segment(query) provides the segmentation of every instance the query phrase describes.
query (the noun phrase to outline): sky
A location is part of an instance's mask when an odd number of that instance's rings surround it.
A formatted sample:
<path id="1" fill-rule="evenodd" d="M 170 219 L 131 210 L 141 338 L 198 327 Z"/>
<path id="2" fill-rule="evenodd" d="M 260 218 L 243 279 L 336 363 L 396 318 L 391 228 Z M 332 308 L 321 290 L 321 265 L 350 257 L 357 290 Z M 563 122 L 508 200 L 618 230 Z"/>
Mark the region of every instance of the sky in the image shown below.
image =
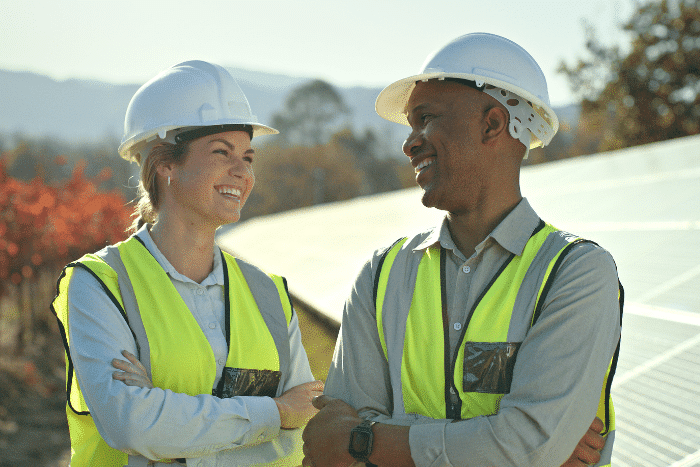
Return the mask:
<path id="1" fill-rule="evenodd" d="M 634 0 L 422 0 L 355 0 L 351 2 L 331 0 L 263 1 L 250 0 L 142 1 L 74 0 L 1 0 L 0 5 L 0 69 L 35 72 L 59 80 L 72 78 L 103 81 L 115 84 L 142 84 L 163 69 L 185 60 L 204 59 L 225 66 L 326 80 L 334 85 L 383 87 L 394 81 L 417 73 L 428 54 L 461 35 L 471 32 L 490 32 L 509 38 L 524 47 L 538 61 L 548 80 L 552 106 L 574 103 L 567 79 L 555 71 L 563 60 L 570 64 L 585 56 L 584 20 L 595 27 L 603 43 L 625 45 L 628 39 L 620 27 L 632 13 Z"/>

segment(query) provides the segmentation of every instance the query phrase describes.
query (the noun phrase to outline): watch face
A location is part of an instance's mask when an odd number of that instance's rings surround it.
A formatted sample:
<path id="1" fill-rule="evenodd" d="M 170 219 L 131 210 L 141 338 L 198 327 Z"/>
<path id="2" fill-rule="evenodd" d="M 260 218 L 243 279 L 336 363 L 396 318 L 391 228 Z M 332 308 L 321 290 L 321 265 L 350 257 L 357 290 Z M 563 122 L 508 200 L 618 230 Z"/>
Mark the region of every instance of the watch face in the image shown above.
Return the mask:
<path id="1" fill-rule="evenodd" d="M 351 447 L 353 451 L 358 452 L 363 452 L 367 448 L 369 440 L 369 434 L 365 432 L 354 432 L 351 438 Z"/>

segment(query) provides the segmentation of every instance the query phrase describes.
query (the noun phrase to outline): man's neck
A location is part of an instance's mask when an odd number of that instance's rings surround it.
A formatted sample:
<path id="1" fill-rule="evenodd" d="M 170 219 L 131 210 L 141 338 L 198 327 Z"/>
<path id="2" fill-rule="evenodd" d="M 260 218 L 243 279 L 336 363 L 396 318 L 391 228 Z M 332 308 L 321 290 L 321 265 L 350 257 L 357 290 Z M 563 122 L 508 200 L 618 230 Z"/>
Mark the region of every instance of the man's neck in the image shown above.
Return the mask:
<path id="1" fill-rule="evenodd" d="M 473 211 L 456 213 L 450 211 L 447 216 L 448 220 L 448 228 L 455 245 L 466 258 L 470 258 L 474 253 L 478 245 L 485 240 L 488 236 L 520 202 L 522 198 L 518 199 L 491 209 L 482 209 Z"/>

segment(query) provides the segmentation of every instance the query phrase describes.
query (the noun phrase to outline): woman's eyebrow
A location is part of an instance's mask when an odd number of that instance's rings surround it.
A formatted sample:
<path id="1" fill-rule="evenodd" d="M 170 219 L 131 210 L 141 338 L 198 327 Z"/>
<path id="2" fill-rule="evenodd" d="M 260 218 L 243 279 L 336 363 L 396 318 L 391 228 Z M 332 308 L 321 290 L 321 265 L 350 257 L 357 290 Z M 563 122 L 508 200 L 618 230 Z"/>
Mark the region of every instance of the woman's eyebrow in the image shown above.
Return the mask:
<path id="1" fill-rule="evenodd" d="M 235 146 L 231 144 L 231 143 L 224 139 L 219 138 L 215 138 L 217 139 L 214 139 L 209 142 L 210 144 L 213 143 L 218 142 L 222 143 L 227 146 L 230 150 L 234 150 L 235 148 Z"/>

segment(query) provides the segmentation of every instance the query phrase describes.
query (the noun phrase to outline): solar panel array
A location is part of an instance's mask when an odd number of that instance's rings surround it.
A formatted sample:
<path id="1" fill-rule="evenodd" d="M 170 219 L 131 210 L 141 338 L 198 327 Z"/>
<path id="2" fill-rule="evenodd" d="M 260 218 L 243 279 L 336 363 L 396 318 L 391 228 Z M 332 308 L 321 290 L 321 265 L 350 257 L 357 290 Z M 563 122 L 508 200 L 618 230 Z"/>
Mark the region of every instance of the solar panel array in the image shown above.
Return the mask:
<path id="1" fill-rule="evenodd" d="M 700 137 L 694 136 L 608 153 L 529 167 L 522 170 L 522 192 L 542 218 L 563 229 L 593 240 L 613 253 L 626 294 L 626 302 L 620 358 L 613 388 L 617 426 L 613 466 L 700 466 Z M 221 230 L 219 244 L 268 271 L 287 276 L 291 293 L 335 323 L 339 323 L 343 304 L 359 268 L 373 250 L 403 236 L 438 223 L 444 213 L 421 206 L 419 189 L 412 189 L 253 219 L 235 227 Z"/>

